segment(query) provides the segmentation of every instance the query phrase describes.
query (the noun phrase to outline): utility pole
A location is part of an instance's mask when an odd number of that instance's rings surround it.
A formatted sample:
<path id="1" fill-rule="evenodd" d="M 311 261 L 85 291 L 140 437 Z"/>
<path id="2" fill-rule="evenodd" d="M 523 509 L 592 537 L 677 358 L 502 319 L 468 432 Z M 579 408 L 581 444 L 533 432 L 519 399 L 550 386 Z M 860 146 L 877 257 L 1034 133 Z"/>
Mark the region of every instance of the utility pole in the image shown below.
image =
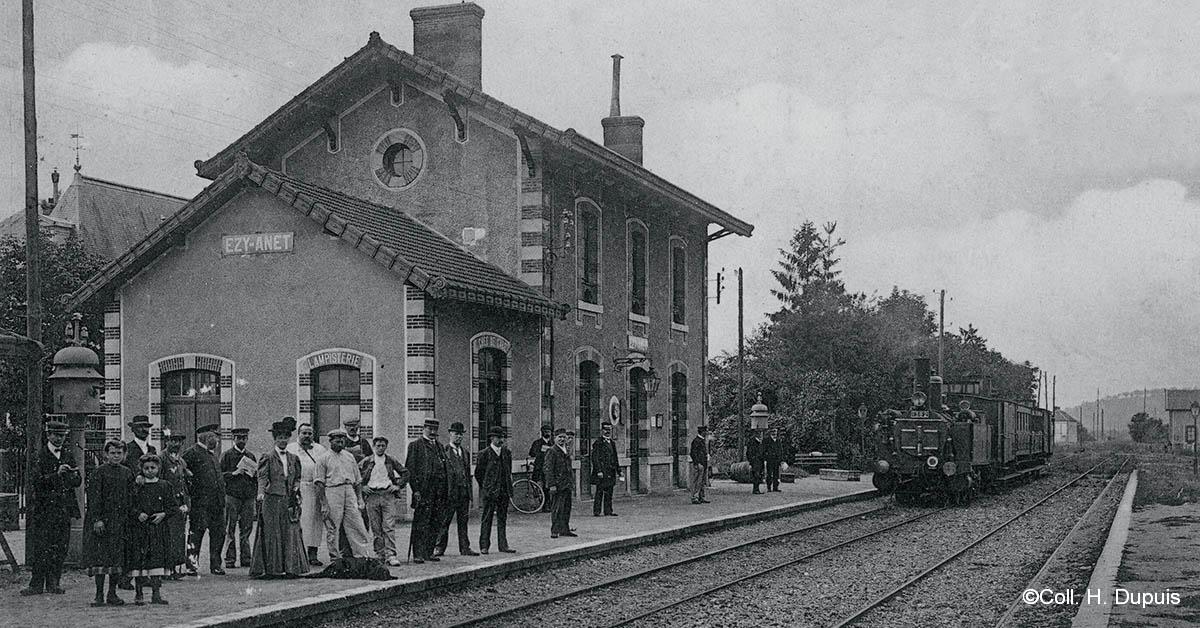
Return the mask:
<path id="1" fill-rule="evenodd" d="M 1056 400 L 1056 375 L 1053 375 L 1051 383 L 1051 409 L 1052 413 L 1057 411 Z"/>
<path id="2" fill-rule="evenodd" d="M 1105 409 L 1101 408 L 1100 413 L 1100 431 L 1103 436 L 1105 432 L 1105 421 L 1104 410 Z"/>
<path id="3" fill-rule="evenodd" d="M 738 285 L 738 373 L 739 377 L 738 396 L 738 457 L 739 461 L 745 460 L 745 422 L 744 399 L 745 388 L 744 369 L 744 309 L 743 286 L 743 271 L 740 267 L 736 270 Z"/>
<path id="4" fill-rule="evenodd" d="M 939 290 L 939 327 L 938 350 L 938 375 L 945 380 L 944 361 L 944 321 L 945 299 L 945 289 Z"/>
<path id="5" fill-rule="evenodd" d="M 26 456 L 25 489 L 27 514 L 31 503 L 37 456 L 40 451 L 43 425 L 42 418 L 43 403 L 40 342 L 42 321 L 40 275 L 40 223 L 37 157 L 37 129 L 35 99 L 34 45 L 34 23 L 33 0 L 22 0 L 22 30 L 24 133 L 26 261 L 26 336 L 33 341 L 27 353 L 26 374 Z"/>

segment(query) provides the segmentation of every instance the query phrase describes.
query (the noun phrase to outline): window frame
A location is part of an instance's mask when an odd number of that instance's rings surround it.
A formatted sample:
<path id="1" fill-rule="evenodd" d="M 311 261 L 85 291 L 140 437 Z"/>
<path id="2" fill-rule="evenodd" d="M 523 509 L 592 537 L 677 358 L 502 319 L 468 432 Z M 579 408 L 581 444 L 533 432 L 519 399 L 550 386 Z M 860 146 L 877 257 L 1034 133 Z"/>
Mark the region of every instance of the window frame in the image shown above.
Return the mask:
<path id="1" fill-rule="evenodd" d="M 603 275 L 603 212 L 597 203 L 589 199 L 581 198 L 575 201 L 578 250 L 576 257 L 575 281 L 578 307 L 583 310 L 602 313 L 604 302 Z M 587 258 L 588 240 L 585 236 L 585 219 L 595 219 L 595 236 L 594 275 L 593 280 L 589 282 Z M 585 300 L 585 291 L 589 287 L 595 292 L 595 300 Z"/>
<path id="2" fill-rule="evenodd" d="M 636 218 L 631 218 L 626 220 L 626 284 L 628 301 L 628 313 L 631 319 L 641 322 L 648 322 L 650 318 L 650 305 L 649 301 L 650 287 L 650 255 L 649 250 L 650 232 L 647 225 L 641 220 Z M 635 311 L 634 306 L 638 295 L 635 291 L 637 284 L 635 273 L 636 266 L 634 257 L 637 252 L 633 240 L 634 231 L 640 231 L 643 238 L 641 250 L 643 273 L 641 291 L 642 312 Z"/>
<path id="3" fill-rule="evenodd" d="M 668 263 L 670 267 L 670 307 L 672 330 L 687 332 L 689 328 L 687 323 L 688 309 L 686 305 L 688 289 L 687 283 L 688 261 L 687 241 L 679 236 L 672 236 L 670 239 Z M 677 252 L 681 255 L 682 269 L 676 269 L 676 257 Z M 681 309 L 680 320 L 676 320 L 676 313 Z"/>

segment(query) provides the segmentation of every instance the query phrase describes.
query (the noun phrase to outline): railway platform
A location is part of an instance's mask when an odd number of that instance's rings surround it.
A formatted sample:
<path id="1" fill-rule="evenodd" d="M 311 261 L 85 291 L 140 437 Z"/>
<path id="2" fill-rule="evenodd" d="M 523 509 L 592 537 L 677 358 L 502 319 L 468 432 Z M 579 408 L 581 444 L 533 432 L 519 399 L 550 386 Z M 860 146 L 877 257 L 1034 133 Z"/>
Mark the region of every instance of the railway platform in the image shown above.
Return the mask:
<path id="1" fill-rule="evenodd" d="M 495 577 L 524 569 L 698 533 L 736 523 L 745 523 L 830 504 L 867 498 L 875 493 L 868 475 L 858 482 L 827 481 L 813 475 L 781 486 L 782 492 L 751 496 L 749 485 L 717 479 L 707 493 L 712 504 L 691 505 L 686 491 L 615 499 L 613 505 L 618 517 L 592 517 L 590 499 L 575 502 L 571 521 L 579 537 L 549 538 L 549 514 L 523 515 L 512 511 L 509 516 L 509 541 L 519 553 L 468 557 L 457 555 L 457 540 L 450 539 L 450 550 L 440 562 L 390 568 L 395 580 L 379 582 L 335 579 L 259 580 L 248 578 L 247 569 L 233 569 L 225 576 L 210 576 L 205 568 L 199 577 L 165 584 L 162 592 L 170 605 L 134 607 L 129 593 L 126 607 L 89 608 L 94 591 L 90 577 L 77 570 L 64 575 L 65 595 L 22 598 L 16 594 L 28 576 L 3 580 L 4 622 L 22 626 L 44 626 L 45 603 L 55 604 L 54 626 L 97 622 L 109 627 L 157 625 L 190 626 L 258 626 L 283 625 L 291 620 L 329 614 L 379 599 L 453 584 L 466 579 Z M 409 525 L 403 522 L 396 530 L 401 551 L 407 548 Z M 478 515 L 473 510 L 470 528 L 472 548 L 477 549 Z M 9 532 L 8 539 L 23 554 L 23 537 Z"/>

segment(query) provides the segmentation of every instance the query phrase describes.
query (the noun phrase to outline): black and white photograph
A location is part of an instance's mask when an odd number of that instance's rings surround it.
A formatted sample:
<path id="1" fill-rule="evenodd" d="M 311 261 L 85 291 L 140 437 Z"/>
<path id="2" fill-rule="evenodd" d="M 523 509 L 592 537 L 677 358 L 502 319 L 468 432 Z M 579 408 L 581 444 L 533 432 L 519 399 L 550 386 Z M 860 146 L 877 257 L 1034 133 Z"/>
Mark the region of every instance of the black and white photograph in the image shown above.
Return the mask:
<path id="1" fill-rule="evenodd" d="M 216 628 L 523 627 L 1180 627 L 1200 624 L 1200 7 L 1187 0 L 1065 1 L 595 0 L 6 0 L 0 8 L 0 626 Z"/>

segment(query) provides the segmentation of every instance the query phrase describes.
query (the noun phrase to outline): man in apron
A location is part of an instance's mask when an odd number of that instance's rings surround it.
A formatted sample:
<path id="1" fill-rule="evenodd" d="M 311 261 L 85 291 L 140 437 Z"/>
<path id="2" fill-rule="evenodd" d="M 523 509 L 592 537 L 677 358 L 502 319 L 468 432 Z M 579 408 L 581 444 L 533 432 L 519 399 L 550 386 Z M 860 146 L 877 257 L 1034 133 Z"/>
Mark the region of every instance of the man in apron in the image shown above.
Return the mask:
<path id="1" fill-rule="evenodd" d="M 309 564 L 313 566 L 320 566 L 324 564 L 317 558 L 317 552 L 325 533 L 324 519 L 318 506 L 314 481 L 314 472 L 318 463 L 328 452 L 327 448 L 314 441 L 314 430 L 311 424 L 305 423 L 299 426 L 299 437 L 297 442 L 289 443 L 287 450 L 297 456 L 301 463 L 300 489 L 301 499 L 301 526 Z"/>

